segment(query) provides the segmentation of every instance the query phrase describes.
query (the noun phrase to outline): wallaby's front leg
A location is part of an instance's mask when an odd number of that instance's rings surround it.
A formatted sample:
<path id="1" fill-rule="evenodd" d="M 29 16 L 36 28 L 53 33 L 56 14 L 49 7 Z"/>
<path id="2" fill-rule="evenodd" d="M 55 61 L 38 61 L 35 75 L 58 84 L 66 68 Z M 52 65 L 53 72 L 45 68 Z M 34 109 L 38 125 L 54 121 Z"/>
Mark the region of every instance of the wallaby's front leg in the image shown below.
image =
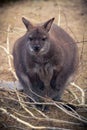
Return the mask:
<path id="1" fill-rule="evenodd" d="M 27 75 L 21 72 L 20 74 L 20 71 L 17 71 L 17 74 L 20 81 L 23 86 L 24 90 L 24 92 L 28 95 L 30 95 L 31 91 L 32 84 L 31 83 Z"/>
<path id="2" fill-rule="evenodd" d="M 31 99 L 35 100 L 33 99 L 35 99 L 36 102 L 36 96 L 33 94 L 32 89 L 32 83 L 31 83 L 29 78 L 26 74 L 22 72 L 20 74 L 20 71 L 17 71 L 17 73 L 19 80 L 23 87 L 24 91 L 27 95 L 31 97 Z M 31 100 L 30 99 L 30 101 L 31 101 Z"/>

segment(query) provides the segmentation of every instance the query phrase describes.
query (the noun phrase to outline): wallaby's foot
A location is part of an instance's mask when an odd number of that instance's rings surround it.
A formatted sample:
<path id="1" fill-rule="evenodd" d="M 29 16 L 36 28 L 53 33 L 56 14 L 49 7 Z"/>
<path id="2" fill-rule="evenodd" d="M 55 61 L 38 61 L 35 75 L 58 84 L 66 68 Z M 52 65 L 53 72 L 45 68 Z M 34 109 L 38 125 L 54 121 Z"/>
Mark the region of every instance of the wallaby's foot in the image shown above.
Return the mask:
<path id="1" fill-rule="evenodd" d="M 67 104 L 62 106 L 67 109 L 69 111 L 73 111 L 74 110 L 75 111 L 76 110 L 76 106 L 71 104 Z"/>
<path id="2" fill-rule="evenodd" d="M 76 110 L 76 106 L 72 104 L 66 103 L 62 105 L 64 106 L 63 107 L 69 111 L 73 111 L 74 110 L 75 111 Z M 61 99 L 57 97 L 53 98 L 54 101 L 62 102 L 66 102 Z"/>
<path id="3" fill-rule="evenodd" d="M 53 97 L 52 99 L 55 101 L 62 102 L 61 98 L 57 95 L 58 96 Z"/>
<path id="4" fill-rule="evenodd" d="M 49 109 L 50 108 L 46 105 L 36 105 L 36 108 L 43 112 L 47 112 Z"/>

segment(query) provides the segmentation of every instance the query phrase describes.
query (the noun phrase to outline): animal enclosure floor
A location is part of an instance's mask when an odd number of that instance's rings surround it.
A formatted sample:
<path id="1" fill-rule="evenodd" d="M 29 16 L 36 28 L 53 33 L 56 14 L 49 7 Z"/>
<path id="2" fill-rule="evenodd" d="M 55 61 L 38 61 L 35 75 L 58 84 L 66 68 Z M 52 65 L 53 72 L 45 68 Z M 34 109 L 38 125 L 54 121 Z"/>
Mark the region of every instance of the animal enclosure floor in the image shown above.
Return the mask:
<path id="1" fill-rule="evenodd" d="M 87 0 L 71 0 L 73 1 L 67 0 L 57 0 L 21 0 L 13 2 L 12 1 L 4 3 L 4 4 L 0 2 L 0 80 L 12 81 L 16 81 L 9 67 L 8 57 L 6 53 L 3 48 L 3 47 L 7 48 L 12 54 L 12 51 L 13 45 L 16 40 L 26 32 L 26 30 L 23 24 L 21 19 L 23 15 L 24 16 L 27 17 L 30 21 L 34 23 L 43 22 L 53 17 L 55 17 L 55 23 L 62 27 L 65 30 L 74 38 L 77 43 L 79 51 L 80 62 L 77 74 L 76 75 L 75 83 L 83 89 L 85 93 L 85 101 L 87 105 L 87 102 Z M 70 125 L 61 124 L 50 122 L 51 123 L 44 121 L 43 122 L 32 120 L 35 125 L 57 126 L 64 128 L 67 128 L 75 130 L 85 130 L 85 128 L 78 126 L 78 127 Z M 50 112 L 47 114 L 55 118 L 68 120 L 69 121 L 73 121 L 77 122 L 77 120 L 72 117 L 70 117 L 66 115 L 62 112 L 57 109 L 50 107 Z M 9 97 L 9 93 L 8 92 L 4 93 L 5 92 L 0 91 L 0 105 L 2 106 L 2 104 L 13 108 L 15 107 L 15 103 L 11 102 L 9 104 L 9 101 L 3 99 L 3 102 L 1 99 L 4 96 Z M 67 102 L 71 102 L 73 98 L 66 90 L 63 99 L 67 101 Z M 73 87 L 70 87 L 70 90 L 76 93 L 80 100 L 81 102 L 81 92 L 77 89 Z M 82 107 L 80 113 L 87 117 L 87 109 L 81 113 L 82 109 Z M 7 123 L 11 125 L 10 123 L 16 125 L 17 123 L 14 124 L 14 119 L 12 123 L 8 118 Z M 17 109 L 21 109 L 18 104 Z M 16 95 L 17 94 L 13 94 L 15 99 Z M 78 102 L 74 102 L 72 103 L 77 103 L 78 106 Z M 27 128 L 25 129 L 27 130 L 31 130 Z M 14 128 L 8 128 L 11 129 L 16 129 Z M 1 121 L 1 116 L 0 118 L 0 123 Z M 25 128 L 24 126 L 20 126 L 24 128 Z M 9 43 L 9 49 L 8 46 L 7 46 Z M 1 127 L 0 130 L 2 130 Z M 86 42 L 82 42 L 85 41 L 86 41 Z M 25 111 L 20 111 L 23 112 Z"/>

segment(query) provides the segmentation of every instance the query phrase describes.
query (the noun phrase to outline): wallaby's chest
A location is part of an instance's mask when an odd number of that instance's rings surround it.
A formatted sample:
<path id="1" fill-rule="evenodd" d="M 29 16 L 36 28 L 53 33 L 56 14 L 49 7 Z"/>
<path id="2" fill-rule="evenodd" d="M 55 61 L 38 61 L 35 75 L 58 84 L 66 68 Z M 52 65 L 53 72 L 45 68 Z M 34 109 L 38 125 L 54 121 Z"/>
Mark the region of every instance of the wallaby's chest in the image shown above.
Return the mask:
<path id="1" fill-rule="evenodd" d="M 33 68 L 34 73 L 38 73 L 37 74 L 39 77 L 42 82 L 43 80 L 43 82 L 45 86 L 49 86 L 50 84 L 50 82 L 53 76 L 53 74 L 55 67 L 51 65 L 53 64 L 48 63 L 44 65 L 42 65 L 36 64 L 35 68 Z"/>
<path id="2" fill-rule="evenodd" d="M 28 67 L 27 71 L 30 75 L 35 76 L 33 75 L 37 74 L 41 80 L 45 80 L 49 78 L 50 76 L 50 81 L 53 75 L 53 71 L 57 68 L 50 63 L 42 64 L 35 63 L 33 67 L 32 65 L 32 68 L 30 68 Z"/>
<path id="3" fill-rule="evenodd" d="M 43 71 L 44 76 L 47 72 L 50 73 L 50 70 L 53 69 L 53 70 L 57 67 L 55 67 L 51 64 L 50 63 L 44 64 L 39 64 L 35 63 L 34 66 L 30 67 L 32 68 L 28 67 L 28 72 L 32 72 L 33 74 L 37 73 L 37 74 Z"/>

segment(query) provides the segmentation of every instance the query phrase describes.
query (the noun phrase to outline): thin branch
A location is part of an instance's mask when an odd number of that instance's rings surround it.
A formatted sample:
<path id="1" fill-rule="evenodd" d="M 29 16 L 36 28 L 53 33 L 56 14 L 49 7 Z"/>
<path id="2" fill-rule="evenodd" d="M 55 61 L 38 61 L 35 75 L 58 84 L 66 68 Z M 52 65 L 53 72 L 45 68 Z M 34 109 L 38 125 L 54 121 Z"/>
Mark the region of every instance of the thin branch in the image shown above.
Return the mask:
<path id="1" fill-rule="evenodd" d="M 9 24 L 7 31 L 7 43 L 6 41 L 7 45 L 7 51 L 10 52 L 9 43 L 9 36 L 10 28 L 11 26 Z M 8 59 L 9 68 L 11 68 L 11 61 L 9 55 L 7 55 Z"/>
<path id="2" fill-rule="evenodd" d="M 0 48 L 4 50 L 7 55 L 9 55 L 10 58 L 13 59 L 13 57 L 4 46 L 0 45 Z"/>
<path id="3" fill-rule="evenodd" d="M 7 129 L 10 128 L 14 128 L 15 130 L 19 129 L 17 130 L 25 130 L 25 128 L 14 126 L 8 126 L 4 127 Z"/>
<path id="4" fill-rule="evenodd" d="M 68 24 L 68 21 L 65 13 L 63 12 L 65 11 L 61 11 L 62 15 L 63 14 L 65 18 L 66 26 L 68 29 L 72 34 L 76 40 L 78 42 L 77 38 L 71 29 Z"/>
<path id="5" fill-rule="evenodd" d="M 83 42 L 82 47 L 80 57 L 80 63 L 82 61 L 84 49 L 85 41 L 84 43 L 85 39 L 85 35 L 86 29 L 84 26 L 83 38 L 83 40 L 82 44 Z"/>
<path id="6" fill-rule="evenodd" d="M 59 123 L 66 123 L 66 124 L 78 125 L 79 126 L 81 123 L 69 122 L 70 121 L 60 120 L 60 119 L 59 120 L 58 119 L 52 119 L 52 118 L 49 118 L 49 119 L 48 118 L 37 118 L 37 120 L 40 120 L 40 121 L 51 121 L 51 122 L 56 122 L 57 123 L 59 122 Z M 5 111 L 7 112 L 7 110 L 3 108 L 0 108 L 1 111 L 4 112 Z M 22 124 L 24 124 L 26 125 L 26 123 L 28 124 L 27 122 Z M 49 127 L 44 127 L 44 128 L 49 128 Z M 31 125 L 27 125 L 27 126 L 31 126 Z M 35 119 L 35 118 L 32 118 L 32 119 Z M 40 128 L 40 129 L 43 129 L 43 128 Z M 21 121 L 19 122 L 22 123 Z M 41 127 L 43 127 L 42 125 Z M 32 128 L 33 126 L 31 127 Z M 10 115 L 10 113 L 9 114 Z M 20 119 L 21 120 L 21 119 Z M 24 121 L 25 122 L 25 121 Z"/>
<path id="7" fill-rule="evenodd" d="M 61 17 L 60 12 L 60 7 L 58 5 L 58 13 L 59 11 L 58 20 L 58 25 L 59 27 L 61 22 L 60 21 L 60 15 Z"/>
<path id="8" fill-rule="evenodd" d="M 2 108 L 0 108 L 1 111 L 5 114 L 11 117 L 17 121 L 18 122 L 24 124 L 24 125 L 30 127 L 28 128 L 41 129 L 46 129 L 46 127 L 42 126 L 38 127 L 34 126 L 29 123 L 28 123 L 23 120 L 22 120 L 19 118 L 8 112 L 7 111 L 6 109 Z"/>
<path id="9" fill-rule="evenodd" d="M 16 93 L 20 104 L 23 109 L 29 114 L 33 117 L 35 118 L 34 114 L 29 110 L 25 107 L 25 106 L 21 101 L 20 97 L 17 91 L 15 90 Z"/>
<path id="10" fill-rule="evenodd" d="M 80 105 L 80 100 L 79 99 L 75 93 L 69 89 L 67 89 L 68 92 L 72 95 L 74 96 L 72 97 L 76 98 L 72 101 L 77 101 Z"/>
<path id="11" fill-rule="evenodd" d="M 84 105 L 85 103 L 85 94 L 84 90 L 73 82 L 69 84 L 71 84 L 71 85 L 80 90 L 82 96 L 81 97 L 81 101 L 82 99 L 81 104 Z"/>
<path id="12" fill-rule="evenodd" d="M 67 107 L 73 111 L 73 113 L 70 111 L 69 111 L 62 106 L 63 105 L 59 105 L 55 103 L 54 103 L 56 107 L 61 109 L 63 111 L 70 116 L 75 118 L 79 120 L 80 121 L 85 122 L 83 123 L 87 123 L 87 119 L 85 117 L 83 120 L 83 116 L 81 119 L 81 116 L 75 111 L 70 107 L 67 105 Z"/>

